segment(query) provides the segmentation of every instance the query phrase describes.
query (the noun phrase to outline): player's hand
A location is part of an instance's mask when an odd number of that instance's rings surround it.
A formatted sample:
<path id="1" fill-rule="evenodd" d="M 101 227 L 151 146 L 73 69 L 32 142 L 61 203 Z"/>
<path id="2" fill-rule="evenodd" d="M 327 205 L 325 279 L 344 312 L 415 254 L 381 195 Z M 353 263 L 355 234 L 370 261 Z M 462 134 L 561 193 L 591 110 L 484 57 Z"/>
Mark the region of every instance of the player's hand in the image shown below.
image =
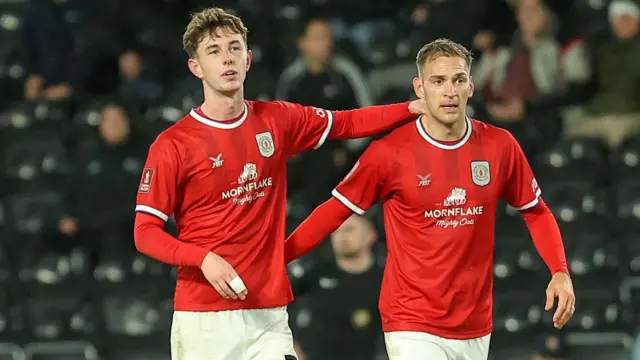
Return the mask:
<path id="1" fill-rule="evenodd" d="M 546 301 L 545 310 L 548 311 L 553 309 L 556 297 L 558 300 L 557 307 L 553 317 L 554 328 L 555 327 L 559 329 L 563 327 L 573 315 L 575 311 L 575 296 L 572 282 L 570 276 L 562 271 L 554 274 L 546 290 Z"/>
<path id="2" fill-rule="evenodd" d="M 409 105 L 409 110 L 412 114 L 417 115 L 421 115 L 426 114 L 427 110 L 426 108 L 426 104 L 424 99 L 418 99 L 411 101 Z"/>
<path id="3" fill-rule="evenodd" d="M 226 299 L 237 299 L 244 300 L 246 297 L 248 292 L 244 284 L 232 266 L 228 262 L 218 255 L 210 251 L 206 256 L 201 265 L 201 269 L 205 277 L 222 297 Z"/>

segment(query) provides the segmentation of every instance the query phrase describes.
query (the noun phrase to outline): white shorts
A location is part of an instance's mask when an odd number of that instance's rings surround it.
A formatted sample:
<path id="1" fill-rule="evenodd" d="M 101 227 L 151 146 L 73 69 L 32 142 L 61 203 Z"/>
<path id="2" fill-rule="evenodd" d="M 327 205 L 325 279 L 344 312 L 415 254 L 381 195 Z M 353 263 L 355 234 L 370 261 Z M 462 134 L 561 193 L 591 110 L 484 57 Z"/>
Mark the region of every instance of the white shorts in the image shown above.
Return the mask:
<path id="1" fill-rule="evenodd" d="M 420 360 L 424 359 L 435 360 L 487 360 L 488 357 L 491 334 L 479 338 L 464 340 L 448 339 L 426 333 L 406 331 L 385 332 L 385 342 L 389 360 Z"/>
<path id="2" fill-rule="evenodd" d="M 174 311 L 171 333 L 171 354 L 172 360 L 281 360 L 298 359 L 294 349 L 293 337 L 288 322 L 288 315 L 286 307 L 265 309 L 220 311 L 216 312 L 196 312 Z"/>

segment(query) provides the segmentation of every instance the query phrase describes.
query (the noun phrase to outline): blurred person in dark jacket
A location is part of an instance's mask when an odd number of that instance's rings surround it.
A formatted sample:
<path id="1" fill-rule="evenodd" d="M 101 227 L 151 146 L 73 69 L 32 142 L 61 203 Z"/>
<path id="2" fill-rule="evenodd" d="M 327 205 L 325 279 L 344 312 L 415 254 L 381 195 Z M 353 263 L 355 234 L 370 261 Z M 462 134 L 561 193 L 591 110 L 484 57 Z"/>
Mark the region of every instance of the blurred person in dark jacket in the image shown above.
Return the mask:
<path id="1" fill-rule="evenodd" d="M 94 245 L 99 245 L 99 250 L 110 252 L 119 252 L 125 247 L 130 247 L 133 222 L 130 213 L 135 206 L 135 195 L 144 162 L 146 142 L 142 141 L 133 130 L 132 121 L 124 108 L 118 104 L 110 103 L 103 107 L 101 121 L 98 127 L 98 133 L 83 140 L 76 149 L 72 174 L 66 190 L 66 200 L 67 214 L 59 221 L 59 231 L 65 235 L 95 241 Z"/>
<path id="2" fill-rule="evenodd" d="M 609 6 L 609 20 L 613 36 L 608 37 L 600 46 L 594 49 L 594 80 L 593 84 L 594 92 L 593 96 L 584 106 L 568 116 L 566 120 L 566 132 L 568 136 L 584 136 L 600 138 L 614 148 L 627 138 L 640 134 L 640 100 L 638 96 L 640 88 L 640 26 L 640 5 L 634 0 L 613 0 Z"/>
<path id="3" fill-rule="evenodd" d="M 327 19 L 316 18 L 310 20 L 307 24 L 304 32 L 298 39 L 298 49 L 301 55 L 284 70 L 279 79 L 276 89 L 276 99 L 284 100 L 322 108 L 342 110 L 373 105 L 373 101 L 364 75 L 357 65 L 348 57 L 334 53 L 334 41 Z"/>
<path id="4" fill-rule="evenodd" d="M 299 57 L 283 71 L 276 87 L 276 99 L 299 103 L 304 105 L 336 110 L 346 110 L 373 105 L 372 96 L 365 77 L 355 63 L 346 56 L 334 53 L 334 41 L 328 21 L 322 18 L 314 18 L 309 21 L 304 32 L 298 40 Z M 291 193 L 297 190 L 306 191 L 311 206 L 319 205 L 325 198 L 317 196 L 331 190 L 333 185 L 341 179 L 352 164 L 354 157 L 345 148 L 357 152 L 367 145 L 366 139 L 354 139 L 330 144 L 313 152 L 300 155 L 290 162 L 289 180 Z M 296 177 L 300 174 L 313 174 L 312 176 Z"/>
<path id="5" fill-rule="evenodd" d="M 331 261 L 320 261 L 315 264 L 310 263 L 294 262 L 288 266 L 294 294 L 300 297 L 296 304 L 297 310 L 292 317 L 294 323 L 293 328 L 300 330 L 295 334 L 300 347 L 308 360 L 372 360 L 382 342 L 381 322 L 378 310 L 378 300 L 384 266 L 373 250 L 377 237 L 376 231 L 369 219 L 355 214 L 331 235 L 331 243 L 334 257 Z"/>

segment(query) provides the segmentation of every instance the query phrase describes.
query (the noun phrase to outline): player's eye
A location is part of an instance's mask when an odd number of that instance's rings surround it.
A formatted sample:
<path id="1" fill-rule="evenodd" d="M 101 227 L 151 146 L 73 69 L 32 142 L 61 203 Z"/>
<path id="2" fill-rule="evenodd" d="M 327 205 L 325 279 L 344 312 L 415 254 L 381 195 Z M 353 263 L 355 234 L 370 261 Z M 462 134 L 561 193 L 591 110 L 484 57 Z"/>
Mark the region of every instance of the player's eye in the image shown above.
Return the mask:
<path id="1" fill-rule="evenodd" d="M 213 50 L 208 54 L 218 54 L 219 52 L 219 50 Z"/>
<path id="2" fill-rule="evenodd" d="M 233 52 L 234 51 L 238 51 L 242 49 L 238 46 L 236 46 L 232 47 Z"/>
<path id="3" fill-rule="evenodd" d="M 443 84 L 443 80 L 438 79 L 440 80 L 436 80 L 435 79 L 434 84 L 438 85 L 442 85 Z"/>
<path id="4" fill-rule="evenodd" d="M 457 78 L 457 83 L 460 84 L 464 84 L 466 81 L 466 79 L 464 78 L 459 78 L 458 80 Z"/>

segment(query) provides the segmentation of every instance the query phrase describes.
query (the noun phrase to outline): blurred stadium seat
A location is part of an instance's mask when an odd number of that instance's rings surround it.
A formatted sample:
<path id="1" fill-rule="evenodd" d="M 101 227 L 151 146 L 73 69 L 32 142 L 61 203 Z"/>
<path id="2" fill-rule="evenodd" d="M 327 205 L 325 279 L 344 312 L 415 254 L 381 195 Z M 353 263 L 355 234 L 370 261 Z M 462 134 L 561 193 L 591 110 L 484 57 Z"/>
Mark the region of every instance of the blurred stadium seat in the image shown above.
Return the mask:
<path id="1" fill-rule="evenodd" d="M 606 163 L 604 146 L 599 140 L 576 138 L 562 139 L 545 152 L 537 156 L 533 166 L 540 184 L 546 188 L 547 182 L 568 182 L 577 183 L 598 184 L 602 179 Z"/>

